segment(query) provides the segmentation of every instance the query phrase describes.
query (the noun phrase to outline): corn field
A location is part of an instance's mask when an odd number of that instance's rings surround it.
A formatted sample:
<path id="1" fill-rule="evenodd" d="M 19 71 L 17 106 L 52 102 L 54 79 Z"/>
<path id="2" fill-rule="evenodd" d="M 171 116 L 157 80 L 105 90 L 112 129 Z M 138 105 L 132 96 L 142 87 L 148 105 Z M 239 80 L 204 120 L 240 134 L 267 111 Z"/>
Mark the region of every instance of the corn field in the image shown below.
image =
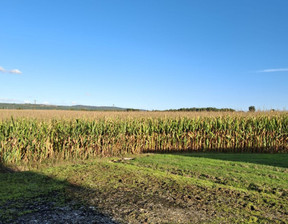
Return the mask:
<path id="1" fill-rule="evenodd" d="M 233 116 L 191 117 L 139 117 L 135 118 L 123 117 L 103 117 L 91 120 L 82 118 L 78 119 L 52 119 L 42 120 L 30 118 L 7 118 L 0 120 L 0 158 L 3 163 L 11 163 L 35 161 L 42 161 L 50 158 L 62 160 L 73 159 L 85 159 L 97 156 L 109 156 L 140 153 L 145 152 L 177 152 L 186 151 L 209 152 L 261 152 L 265 153 L 288 152 L 288 113 L 274 115 L 266 114 L 255 116 Z"/>

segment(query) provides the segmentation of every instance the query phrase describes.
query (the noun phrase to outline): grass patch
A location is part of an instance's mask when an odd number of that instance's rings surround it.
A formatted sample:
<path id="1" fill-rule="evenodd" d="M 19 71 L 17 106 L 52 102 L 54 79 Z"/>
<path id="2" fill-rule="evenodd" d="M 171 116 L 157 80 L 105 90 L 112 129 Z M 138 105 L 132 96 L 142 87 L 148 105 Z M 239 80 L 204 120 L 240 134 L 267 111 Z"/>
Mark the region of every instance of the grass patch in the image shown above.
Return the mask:
<path id="1" fill-rule="evenodd" d="M 47 176 L 37 172 L 26 171 L 22 172 L 1 172 L 0 175 L 0 223 L 9 223 L 18 218 L 26 214 L 36 212 L 43 208 L 42 204 L 50 204 L 54 207 L 61 205 L 64 205 L 66 201 L 65 197 L 65 190 L 67 186 L 67 183 L 50 178 Z"/>
<path id="2" fill-rule="evenodd" d="M 42 197 L 54 203 L 64 203 L 68 200 L 74 200 L 81 204 L 97 207 L 105 213 L 110 214 L 120 222 L 140 223 L 138 222 L 156 223 L 285 223 L 288 219 L 288 154 L 234 154 L 200 153 L 185 153 L 183 154 L 147 154 L 135 156 L 133 160 L 125 160 L 121 158 L 106 158 L 83 161 L 67 162 L 50 167 L 46 165 L 24 172 L 6 173 L 0 173 L 1 182 L 0 187 L 0 199 L 1 213 L 0 222 L 10 220 L 14 217 L 21 216 L 21 212 L 34 212 L 28 208 L 24 211 L 13 211 L 13 206 L 33 203 Z M 50 197 L 57 193 L 60 197 Z"/>

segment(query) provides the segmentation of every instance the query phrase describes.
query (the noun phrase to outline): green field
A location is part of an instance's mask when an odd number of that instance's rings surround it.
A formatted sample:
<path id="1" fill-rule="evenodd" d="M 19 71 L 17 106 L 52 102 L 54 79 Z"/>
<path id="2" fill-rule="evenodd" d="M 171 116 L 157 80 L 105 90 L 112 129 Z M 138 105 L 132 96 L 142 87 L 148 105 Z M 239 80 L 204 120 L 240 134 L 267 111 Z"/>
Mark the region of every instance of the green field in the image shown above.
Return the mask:
<path id="1" fill-rule="evenodd" d="M 288 217 L 288 154 L 258 154 L 192 153 L 185 153 L 183 154 L 146 154 L 130 156 L 131 160 L 126 160 L 121 157 L 106 158 L 71 162 L 54 162 L 18 167 L 24 171 L 13 172 L 2 166 L 0 189 L 0 222 L 5 223 L 30 213 L 37 212 L 37 206 L 32 206 L 40 201 L 49 202 L 53 201 L 56 213 L 58 208 L 72 201 L 77 205 L 93 206 L 99 209 L 104 213 L 114 217 L 117 221 L 125 223 L 225 223 L 287 223 Z"/>

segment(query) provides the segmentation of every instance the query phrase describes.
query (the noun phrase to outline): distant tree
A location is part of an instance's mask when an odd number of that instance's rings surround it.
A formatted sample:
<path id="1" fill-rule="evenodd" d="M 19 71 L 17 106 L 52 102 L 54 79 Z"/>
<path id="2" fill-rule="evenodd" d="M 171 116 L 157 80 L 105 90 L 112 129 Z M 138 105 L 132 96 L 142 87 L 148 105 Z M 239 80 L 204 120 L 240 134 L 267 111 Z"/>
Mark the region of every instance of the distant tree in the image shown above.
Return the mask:
<path id="1" fill-rule="evenodd" d="M 204 111 L 208 112 L 212 111 L 217 112 L 225 111 L 223 112 L 233 112 L 236 110 L 229 108 L 220 108 L 220 109 L 213 107 L 202 108 L 198 108 L 192 107 L 194 108 L 187 108 L 173 109 L 167 110 L 170 111 L 187 111 L 200 112 Z"/>
<path id="2" fill-rule="evenodd" d="M 255 106 L 250 106 L 249 108 L 249 112 L 255 112 L 256 111 Z"/>
<path id="3" fill-rule="evenodd" d="M 136 111 L 141 111 L 139 109 L 127 108 L 126 110 L 127 112 Z"/>

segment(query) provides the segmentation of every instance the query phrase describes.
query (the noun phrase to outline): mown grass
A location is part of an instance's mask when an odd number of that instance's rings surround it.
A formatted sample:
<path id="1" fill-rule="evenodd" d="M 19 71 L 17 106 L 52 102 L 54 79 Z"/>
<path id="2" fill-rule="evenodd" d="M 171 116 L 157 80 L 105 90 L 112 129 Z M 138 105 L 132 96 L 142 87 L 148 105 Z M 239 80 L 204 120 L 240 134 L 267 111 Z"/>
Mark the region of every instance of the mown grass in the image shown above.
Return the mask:
<path id="1" fill-rule="evenodd" d="M 157 223 L 286 223 L 288 219 L 288 154 L 238 154 L 202 153 L 186 153 L 184 154 L 147 154 L 135 156 L 133 160 L 125 160 L 120 157 L 96 159 L 84 161 L 57 163 L 52 168 L 50 164 L 42 165 L 29 171 L 12 173 L 0 173 L 1 182 L 0 187 L 0 204 L 2 214 L 7 216 L 7 212 L 3 209 L 3 205 L 18 203 L 25 198 L 32 203 L 32 199 L 41 195 L 51 195 L 51 192 L 64 192 L 59 200 L 63 201 L 72 199 L 82 203 L 95 206 L 122 222 L 138 223 L 142 222 Z M 9 217 L 20 216 L 19 211 L 16 215 L 10 208 Z"/>
<path id="2" fill-rule="evenodd" d="M 197 154 L 188 154 L 157 154 L 150 157 L 145 157 L 132 161 L 131 164 L 141 167 L 148 167 L 152 169 L 165 171 L 173 174 L 205 180 L 208 180 L 212 183 L 217 183 L 242 189 L 246 189 L 275 194 L 276 189 L 279 191 L 283 190 L 287 188 L 288 178 L 287 167 L 288 169 L 288 154 L 277 154 L 273 155 L 269 154 L 219 154 L 221 153 L 209 154 L 205 153 Z"/>

